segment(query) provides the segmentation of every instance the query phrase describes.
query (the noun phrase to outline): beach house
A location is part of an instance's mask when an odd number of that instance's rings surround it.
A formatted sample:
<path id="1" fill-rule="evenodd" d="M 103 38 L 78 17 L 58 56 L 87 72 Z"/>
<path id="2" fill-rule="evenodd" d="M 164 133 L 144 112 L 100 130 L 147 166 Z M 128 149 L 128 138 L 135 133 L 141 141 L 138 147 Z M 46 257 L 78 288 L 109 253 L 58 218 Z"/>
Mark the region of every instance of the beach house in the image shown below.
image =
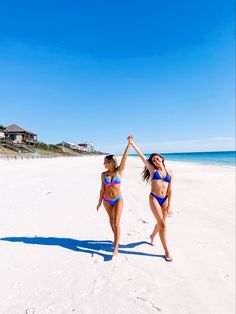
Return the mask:
<path id="1" fill-rule="evenodd" d="M 85 151 L 90 152 L 94 152 L 95 149 L 93 144 L 89 143 L 85 142 L 87 143 L 80 143 L 78 144 L 79 146 L 84 148 Z"/>
<path id="2" fill-rule="evenodd" d="M 11 124 L 13 125 L 8 126 L 4 131 L 6 138 L 11 140 L 14 143 L 22 143 L 34 145 L 37 141 L 37 134 L 34 133 L 26 130 L 15 124 Z"/>

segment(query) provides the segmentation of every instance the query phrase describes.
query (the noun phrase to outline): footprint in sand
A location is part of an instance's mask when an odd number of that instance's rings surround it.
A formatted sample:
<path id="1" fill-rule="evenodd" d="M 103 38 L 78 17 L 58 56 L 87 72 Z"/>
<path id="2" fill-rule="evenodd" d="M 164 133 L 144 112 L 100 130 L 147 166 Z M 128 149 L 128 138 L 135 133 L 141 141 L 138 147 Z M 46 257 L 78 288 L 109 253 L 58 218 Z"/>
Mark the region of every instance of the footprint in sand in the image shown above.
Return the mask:
<path id="1" fill-rule="evenodd" d="M 50 296 L 55 295 L 55 291 L 49 289 L 41 288 L 36 288 L 34 291 L 35 294 L 37 295 L 41 295 L 41 294 Z"/>
<path id="2" fill-rule="evenodd" d="M 206 248 L 207 247 L 209 243 L 205 241 L 199 241 L 195 243 L 197 244 L 196 245 L 203 247 L 201 248 Z"/>
<path id="3" fill-rule="evenodd" d="M 12 272 L 19 270 L 18 269 L 18 268 L 14 266 L 11 266 L 7 269 Z"/>
<path id="4" fill-rule="evenodd" d="M 53 314 L 53 310 L 54 310 L 52 306 L 48 306 L 45 310 L 45 314 Z"/>
<path id="5" fill-rule="evenodd" d="M 36 314 L 36 308 L 32 306 L 33 307 L 28 307 L 24 312 L 24 314 Z"/>
<path id="6" fill-rule="evenodd" d="M 115 268 L 118 266 L 120 266 L 127 262 L 128 261 L 128 257 L 125 255 L 119 254 L 117 255 L 112 257 L 112 261 L 111 261 Z"/>
<path id="7" fill-rule="evenodd" d="M 77 313 L 75 312 L 79 313 L 75 307 L 69 304 L 65 304 L 64 308 L 62 309 L 62 313 L 71 313 L 69 312 Z"/>
<path id="8" fill-rule="evenodd" d="M 147 298 L 149 297 L 139 297 L 139 296 L 135 298 L 139 301 L 147 302 L 148 300 L 148 302 L 152 307 L 153 308 L 159 312 L 161 312 L 161 309 L 158 307 L 152 302 Z"/>
<path id="9" fill-rule="evenodd" d="M 126 233 L 126 235 L 131 236 L 138 233 L 137 231 L 128 231 L 130 232 Z"/>
<path id="10" fill-rule="evenodd" d="M 130 236 L 134 235 L 133 234 L 129 232 L 125 235 Z"/>
<path id="11" fill-rule="evenodd" d="M 137 221 L 139 221 L 143 223 L 144 224 L 148 224 L 148 221 L 146 221 L 140 218 L 141 219 L 137 219 Z"/>
<path id="12" fill-rule="evenodd" d="M 96 255 L 94 252 L 91 256 L 92 260 L 94 264 L 99 264 L 104 262 L 104 257 L 102 256 Z"/>
<path id="13" fill-rule="evenodd" d="M 148 297 L 136 297 L 137 300 L 144 301 L 148 301 Z"/>
<path id="14" fill-rule="evenodd" d="M 92 263 L 97 264 L 101 263 L 101 260 L 100 262 L 98 258 L 97 258 L 92 261 L 94 262 Z"/>
<path id="15" fill-rule="evenodd" d="M 20 282 L 15 282 L 11 284 L 11 288 L 21 289 L 22 285 Z"/>
<path id="16" fill-rule="evenodd" d="M 161 309 L 154 304 L 150 301 L 150 303 L 154 309 L 158 311 L 159 312 L 161 312 Z"/>

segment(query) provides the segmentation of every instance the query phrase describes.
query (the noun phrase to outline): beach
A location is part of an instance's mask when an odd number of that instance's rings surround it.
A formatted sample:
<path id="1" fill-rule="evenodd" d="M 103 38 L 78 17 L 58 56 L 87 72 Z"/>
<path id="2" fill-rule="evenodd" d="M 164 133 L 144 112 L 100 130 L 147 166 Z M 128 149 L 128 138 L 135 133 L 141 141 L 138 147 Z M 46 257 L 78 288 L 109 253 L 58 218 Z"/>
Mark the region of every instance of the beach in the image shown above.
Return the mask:
<path id="1" fill-rule="evenodd" d="M 155 221 L 149 208 L 148 197 L 151 186 L 141 181 L 142 163 L 137 157 L 129 157 L 122 182 L 122 193 L 124 200 L 124 208 L 121 221 L 121 240 L 118 258 L 112 259 L 112 234 L 105 209 L 101 207 L 97 213 L 96 206 L 98 201 L 100 186 L 100 175 L 103 170 L 103 156 L 86 156 L 65 158 L 22 160 L 0 160 L 1 185 L 0 192 L 1 205 L 0 234 L 0 289 L 1 293 L 0 306 L 0 314 L 25 313 L 29 314 L 60 313 L 136 314 L 151 313 L 176 314 L 234 314 L 235 305 L 234 301 L 235 229 L 235 168 L 174 161 L 168 161 L 166 166 L 174 172 L 172 210 L 175 215 L 167 220 L 168 242 L 174 261 L 168 264 L 163 257 L 164 252 L 158 236 L 154 247 L 148 243 Z"/>

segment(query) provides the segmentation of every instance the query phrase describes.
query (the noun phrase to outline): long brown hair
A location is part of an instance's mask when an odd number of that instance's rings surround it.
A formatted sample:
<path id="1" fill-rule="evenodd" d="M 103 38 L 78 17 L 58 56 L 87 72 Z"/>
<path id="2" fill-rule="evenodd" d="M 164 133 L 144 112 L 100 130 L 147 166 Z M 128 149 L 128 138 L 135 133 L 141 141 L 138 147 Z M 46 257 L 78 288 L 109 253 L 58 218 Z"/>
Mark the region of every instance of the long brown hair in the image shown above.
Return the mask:
<path id="1" fill-rule="evenodd" d="M 106 158 L 110 163 L 111 161 L 111 163 L 114 167 L 115 168 L 115 172 L 117 172 L 119 167 L 118 164 L 117 160 L 115 156 L 116 155 L 109 155 L 105 156 L 105 160 Z"/>
<path id="2" fill-rule="evenodd" d="M 162 159 L 162 163 L 166 171 L 166 169 L 164 161 L 164 157 L 161 155 L 157 153 L 152 153 L 147 160 L 156 170 L 157 168 L 154 164 L 152 160 L 153 157 L 156 156 L 160 157 Z M 142 173 L 142 177 L 143 181 L 145 181 L 149 182 L 150 180 L 150 173 L 148 169 L 146 168 L 148 167 L 144 167 L 144 169 Z"/>

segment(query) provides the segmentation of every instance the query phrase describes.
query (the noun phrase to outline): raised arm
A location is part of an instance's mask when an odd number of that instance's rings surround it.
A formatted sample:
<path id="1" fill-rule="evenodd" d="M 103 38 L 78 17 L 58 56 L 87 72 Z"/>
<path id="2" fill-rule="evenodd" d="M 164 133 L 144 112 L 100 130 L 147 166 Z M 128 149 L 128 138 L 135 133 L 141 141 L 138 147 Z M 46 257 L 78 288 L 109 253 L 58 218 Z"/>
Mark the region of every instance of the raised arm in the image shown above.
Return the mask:
<path id="1" fill-rule="evenodd" d="M 123 170 L 124 171 L 126 164 L 128 153 L 130 149 L 131 145 L 131 144 L 129 141 L 126 147 L 123 155 L 121 161 L 119 168 L 119 171 L 122 175 Z"/>
<path id="2" fill-rule="evenodd" d="M 155 169 L 148 161 L 141 151 L 140 150 L 136 145 L 134 142 L 134 138 L 133 136 L 129 136 L 129 140 L 132 146 L 139 156 L 148 170 L 151 174 Z"/>

